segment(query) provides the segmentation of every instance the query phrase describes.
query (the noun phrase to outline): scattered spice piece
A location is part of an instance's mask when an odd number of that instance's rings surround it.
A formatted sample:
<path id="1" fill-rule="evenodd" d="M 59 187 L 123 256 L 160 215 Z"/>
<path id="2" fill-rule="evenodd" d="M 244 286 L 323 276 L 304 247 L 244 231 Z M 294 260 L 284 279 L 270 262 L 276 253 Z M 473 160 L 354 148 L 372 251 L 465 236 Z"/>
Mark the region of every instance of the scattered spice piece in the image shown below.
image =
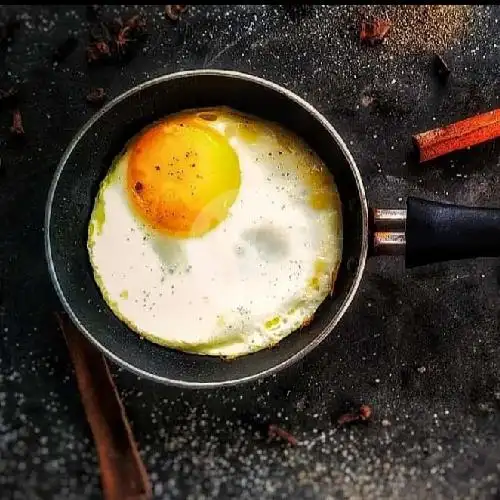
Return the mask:
<path id="1" fill-rule="evenodd" d="M 106 94 L 103 88 L 99 87 L 99 88 L 92 89 L 86 97 L 86 99 L 89 103 L 96 104 L 102 104 L 106 99 Z"/>
<path id="2" fill-rule="evenodd" d="M 367 107 L 371 105 L 375 100 L 375 99 L 373 96 L 369 95 L 363 95 L 361 99 L 361 104 L 363 107 Z"/>
<path id="3" fill-rule="evenodd" d="M 86 50 L 87 60 L 90 63 L 98 61 L 108 56 L 112 53 L 108 44 L 112 41 L 112 37 L 108 28 L 104 22 L 100 21 L 89 28 L 89 37 L 91 41 Z"/>
<path id="4" fill-rule="evenodd" d="M 68 58 L 76 49 L 78 45 L 78 41 L 76 37 L 72 36 L 68 36 L 65 41 L 58 45 L 54 53 L 52 58 L 53 62 L 58 63 L 58 64 L 62 62 Z"/>
<path id="5" fill-rule="evenodd" d="M 129 30 L 142 30 L 144 29 L 146 24 L 144 20 L 141 16 L 137 14 L 128 19 L 125 25 L 125 27 Z"/>
<path id="6" fill-rule="evenodd" d="M 371 406 L 365 404 L 361 406 L 359 411 L 360 417 L 361 420 L 365 421 L 370 419 L 372 415 L 372 410 Z"/>
<path id="7" fill-rule="evenodd" d="M 420 164 L 422 163 L 449 153 L 464 149 L 500 137 L 500 108 L 489 112 L 480 114 L 452 124 L 425 132 L 417 134 L 412 137 L 414 145 L 418 151 Z"/>
<path id="8" fill-rule="evenodd" d="M 124 22 L 119 17 L 110 21 L 100 20 L 89 28 L 89 43 L 86 49 L 87 60 L 89 63 L 108 62 L 116 62 L 130 58 L 133 54 L 139 43 L 145 39 L 147 35 L 145 20 L 139 15 L 134 15 Z"/>
<path id="9" fill-rule="evenodd" d="M 182 13 L 186 12 L 188 8 L 188 5 L 166 5 L 165 8 L 165 13 L 168 18 L 173 21 L 178 21 L 180 18 Z"/>
<path id="10" fill-rule="evenodd" d="M 86 49 L 87 63 L 92 63 L 98 61 L 100 57 L 99 56 L 99 52 L 96 48 L 95 46 L 89 45 Z"/>
<path id="11" fill-rule="evenodd" d="M 436 73 L 440 81 L 444 83 L 447 79 L 451 72 L 447 64 L 443 58 L 438 54 L 436 54 L 434 58 L 434 66 Z"/>
<path id="12" fill-rule="evenodd" d="M 295 446 L 299 443 L 293 435 L 281 428 L 274 424 L 270 424 L 268 430 L 268 435 L 270 438 L 274 438 L 278 437 L 287 441 L 290 445 Z"/>
<path id="13" fill-rule="evenodd" d="M 355 422 L 362 421 L 367 421 L 371 419 L 373 412 L 371 405 L 362 404 L 357 412 L 347 413 L 342 415 L 338 418 L 337 422 L 340 426 Z"/>
<path id="14" fill-rule="evenodd" d="M 56 313 L 56 317 L 61 331 L 65 339 L 74 368 L 83 407 L 93 435 L 99 460 L 103 497 L 107 500 L 123 500 L 127 499 L 146 500 L 152 498 L 151 486 L 146 469 L 142 460 L 122 403 L 105 359 L 76 328 L 67 317 Z"/>
<path id="15" fill-rule="evenodd" d="M 129 29 L 128 27 L 123 27 L 118 33 L 115 40 L 116 48 L 119 54 L 123 53 L 125 50 L 126 45 L 132 40 L 127 36 Z"/>
<path id="16" fill-rule="evenodd" d="M 474 18 L 475 13 L 473 5 L 377 5 L 360 5 L 357 9 L 361 20 L 368 21 L 372 19 L 388 19 L 391 24 L 390 36 L 386 39 L 384 46 L 385 50 L 398 54 L 406 54 L 428 52 L 437 53 L 446 49 L 455 41 L 463 37 L 468 30 L 469 24 Z"/>
<path id="17" fill-rule="evenodd" d="M 380 19 L 375 19 L 371 21 L 362 21 L 361 25 L 360 34 L 360 40 L 372 46 L 382 43 L 386 37 L 389 31 L 391 24 L 389 21 Z"/>
<path id="18" fill-rule="evenodd" d="M 109 55 L 111 51 L 109 46 L 107 42 L 103 41 L 96 41 L 94 45 L 96 51 L 101 55 Z"/>
<path id="19" fill-rule="evenodd" d="M 11 133 L 16 136 L 23 136 L 25 132 L 23 126 L 21 113 L 19 109 L 15 109 L 13 112 L 12 119 L 12 124 L 10 128 Z"/>

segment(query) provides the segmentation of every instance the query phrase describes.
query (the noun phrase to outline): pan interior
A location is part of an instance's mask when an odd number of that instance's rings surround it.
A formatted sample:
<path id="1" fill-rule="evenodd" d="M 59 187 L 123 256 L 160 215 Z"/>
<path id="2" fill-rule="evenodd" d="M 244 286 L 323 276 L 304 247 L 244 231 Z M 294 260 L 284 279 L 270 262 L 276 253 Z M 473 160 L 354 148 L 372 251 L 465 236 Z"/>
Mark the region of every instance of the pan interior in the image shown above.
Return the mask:
<path id="1" fill-rule="evenodd" d="M 46 242 L 53 279 L 64 305 L 76 323 L 100 347 L 116 361 L 144 376 L 175 385 L 205 387 L 246 381 L 265 374 L 304 354 L 324 338 L 340 317 L 355 291 L 363 267 L 366 254 L 366 208 L 360 183 L 343 147 L 326 123 L 310 108 L 292 94 L 254 78 L 222 72 L 195 72 L 163 78 L 137 88 L 109 104 L 81 133 L 70 147 L 56 175 L 47 213 Z M 189 354 L 165 348 L 142 339 L 115 316 L 104 301 L 95 283 L 86 248 L 88 222 L 98 188 L 113 160 L 130 138 L 150 123 L 167 115 L 187 109 L 222 105 L 280 123 L 303 138 L 320 156 L 333 173 L 342 200 L 343 236 L 343 256 L 333 296 L 323 303 L 309 326 L 286 337 L 275 347 L 229 361 L 218 358 Z"/>

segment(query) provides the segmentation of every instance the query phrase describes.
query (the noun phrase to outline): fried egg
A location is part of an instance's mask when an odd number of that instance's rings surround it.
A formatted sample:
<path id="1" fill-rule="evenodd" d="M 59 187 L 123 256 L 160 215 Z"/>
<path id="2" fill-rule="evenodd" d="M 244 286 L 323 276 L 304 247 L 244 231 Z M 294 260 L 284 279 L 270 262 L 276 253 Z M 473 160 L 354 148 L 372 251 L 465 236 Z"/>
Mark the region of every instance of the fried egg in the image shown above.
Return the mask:
<path id="1" fill-rule="evenodd" d="M 101 184 L 90 219 L 87 246 L 95 280 L 111 310 L 134 331 L 152 342 L 190 353 L 234 358 L 270 347 L 309 322 L 321 304 L 332 290 L 342 255 L 342 224 L 340 200 L 334 179 L 321 159 L 299 137 L 279 125 L 223 107 L 191 110 L 169 116 L 142 131 L 130 141 L 116 160 Z"/>

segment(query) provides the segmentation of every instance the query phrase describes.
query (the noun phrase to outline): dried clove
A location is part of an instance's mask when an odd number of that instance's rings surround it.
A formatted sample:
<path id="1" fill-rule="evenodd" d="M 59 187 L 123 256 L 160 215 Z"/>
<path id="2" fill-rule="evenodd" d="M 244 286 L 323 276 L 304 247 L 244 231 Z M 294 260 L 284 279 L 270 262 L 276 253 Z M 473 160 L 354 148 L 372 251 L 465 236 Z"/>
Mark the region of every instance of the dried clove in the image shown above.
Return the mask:
<path id="1" fill-rule="evenodd" d="M 108 43 L 104 41 L 97 41 L 99 42 L 95 42 L 94 47 L 98 54 L 103 55 L 108 55 L 112 52 L 111 51 Z"/>
<path id="2" fill-rule="evenodd" d="M 89 36 L 90 42 L 86 50 L 88 63 L 107 62 L 115 62 L 125 58 L 131 56 L 138 43 L 144 39 L 147 35 L 145 28 L 146 25 L 144 19 L 139 15 L 134 15 L 124 22 L 119 18 L 108 21 L 101 20 L 89 29 Z"/>
<path id="3" fill-rule="evenodd" d="M 360 406 L 359 412 L 360 418 L 362 421 L 366 421 L 370 419 L 372 415 L 373 411 L 371 406 L 365 404 Z"/>
<path id="4" fill-rule="evenodd" d="M 383 42 L 387 35 L 389 31 L 391 25 L 389 21 L 379 19 L 375 19 L 371 21 L 361 21 L 360 38 L 361 42 L 367 43 L 372 46 Z"/>
<path id="5" fill-rule="evenodd" d="M 25 132 L 23 127 L 22 118 L 21 114 L 19 109 L 15 109 L 13 112 L 12 119 L 12 124 L 10 128 L 11 133 L 16 136 L 23 136 Z"/>
<path id="6" fill-rule="evenodd" d="M 347 424 L 355 422 L 363 421 L 367 421 L 371 419 L 373 412 L 373 408 L 369 405 L 364 404 L 360 406 L 357 412 L 346 413 L 342 415 L 337 419 L 337 423 L 341 426 Z"/>
<path id="7" fill-rule="evenodd" d="M 125 26 L 121 29 L 120 30 L 117 35 L 115 41 L 116 49 L 118 53 L 118 55 L 123 54 L 127 45 L 131 40 L 128 36 L 129 28 Z"/>
<path id="8" fill-rule="evenodd" d="M 170 20 L 174 21 L 178 21 L 183 13 L 186 12 L 189 6 L 187 5 L 166 5 L 165 8 L 165 14 Z"/>
<path id="9" fill-rule="evenodd" d="M 88 63 L 92 63 L 96 62 L 100 59 L 100 55 L 98 50 L 97 49 L 94 45 L 89 45 L 86 49 L 86 53 L 87 61 Z"/>
<path id="10" fill-rule="evenodd" d="M 106 94 L 103 88 L 96 88 L 92 90 L 87 94 L 86 98 L 87 102 L 94 104 L 102 104 L 106 99 Z"/>
<path id="11" fill-rule="evenodd" d="M 144 19 L 139 15 L 134 15 L 126 21 L 125 26 L 128 30 L 137 31 L 141 32 L 145 28 L 146 24 Z"/>

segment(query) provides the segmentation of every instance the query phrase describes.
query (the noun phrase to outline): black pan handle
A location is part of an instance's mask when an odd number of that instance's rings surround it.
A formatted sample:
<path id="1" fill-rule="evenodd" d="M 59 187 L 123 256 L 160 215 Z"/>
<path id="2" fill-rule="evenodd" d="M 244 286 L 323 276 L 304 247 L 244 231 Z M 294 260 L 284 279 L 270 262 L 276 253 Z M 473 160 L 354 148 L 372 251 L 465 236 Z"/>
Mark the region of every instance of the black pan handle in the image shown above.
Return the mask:
<path id="1" fill-rule="evenodd" d="M 500 209 L 477 207 L 472 207 L 442 203 L 409 197 L 407 201 L 406 234 L 406 267 L 410 268 L 431 263 L 479 257 L 493 257 L 500 256 Z"/>
<path id="2" fill-rule="evenodd" d="M 410 268 L 438 262 L 471 258 L 500 256 L 500 209 L 480 207 L 471 207 L 431 201 L 413 197 L 408 197 L 406 210 L 392 210 L 376 209 L 371 212 L 375 230 L 372 239 L 372 250 L 375 255 L 401 254 L 405 255 L 406 267 Z"/>

